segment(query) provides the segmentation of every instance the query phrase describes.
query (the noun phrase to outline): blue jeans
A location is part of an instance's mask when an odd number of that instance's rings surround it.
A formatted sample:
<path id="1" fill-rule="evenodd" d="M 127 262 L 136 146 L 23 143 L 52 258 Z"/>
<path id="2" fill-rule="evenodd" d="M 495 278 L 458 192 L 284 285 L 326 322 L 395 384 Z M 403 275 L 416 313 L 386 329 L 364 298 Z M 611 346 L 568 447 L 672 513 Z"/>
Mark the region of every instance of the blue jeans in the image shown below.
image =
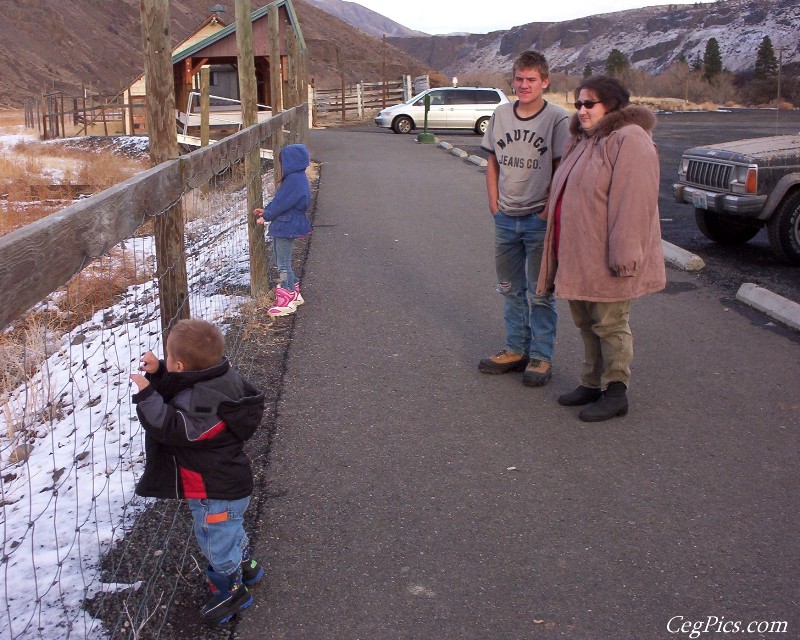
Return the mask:
<path id="1" fill-rule="evenodd" d="M 547 224 L 537 214 L 515 217 L 499 212 L 494 215 L 495 231 L 495 261 L 499 292 L 504 296 L 504 318 L 506 334 L 506 349 L 518 354 L 527 355 L 532 359 L 550 362 L 553 356 L 557 322 L 557 313 L 553 296 L 537 296 L 535 290 L 540 270 L 545 232 Z"/>
<path id="2" fill-rule="evenodd" d="M 187 499 L 194 523 L 194 532 L 202 553 L 214 571 L 228 575 L 239 569 L 242 559 L 242 552 L 249 542 L 243 524 L 243 517 L 250 501 L 250 496 L 237 500 Z"/>
<path id="3" fill-rule="evenodd" d="M 285 238 L 273 237 L 273 243 L 276 266 L 279 273 L 279 281 L 278 286 L 289 291 L 293 291 L 296 283 L 295 275 L 292 269 L 292 258 L 294 238 Z"/>

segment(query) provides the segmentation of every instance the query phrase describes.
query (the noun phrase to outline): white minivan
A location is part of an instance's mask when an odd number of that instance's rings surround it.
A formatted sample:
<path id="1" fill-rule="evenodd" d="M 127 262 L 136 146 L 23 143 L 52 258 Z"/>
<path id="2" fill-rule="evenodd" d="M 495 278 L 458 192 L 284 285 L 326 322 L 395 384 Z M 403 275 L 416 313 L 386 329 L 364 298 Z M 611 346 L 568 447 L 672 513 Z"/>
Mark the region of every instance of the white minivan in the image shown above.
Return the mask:
<path id="1" fill-rule="evenodd" d="M 425 97 L 430 95 L 430 105 L 427 124 L 429 129 L 470 129 L 481 135 L 485 132 L 488 122 L 496 107 L 500 104 L 509 102 L 507 96 L 498 88 L 460 87 L 456 88 L 435 88 L 424 91 L 406 102 L 386 108 L 375 117 L 376 126 L 392 129 L 396 133 L 406 133 L 423 127 L 425 114 Z"/>

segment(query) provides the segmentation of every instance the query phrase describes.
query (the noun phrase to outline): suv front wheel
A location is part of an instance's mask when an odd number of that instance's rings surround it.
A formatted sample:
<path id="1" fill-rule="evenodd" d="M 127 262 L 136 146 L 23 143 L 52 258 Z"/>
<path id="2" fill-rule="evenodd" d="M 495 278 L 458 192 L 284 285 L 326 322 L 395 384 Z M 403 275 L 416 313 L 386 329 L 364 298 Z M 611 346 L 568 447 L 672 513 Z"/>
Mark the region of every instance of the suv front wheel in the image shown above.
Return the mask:
<path id="1" fill-rule="evenodd" d="M 731 245 L 745 243 L 757 235 L 761 226 L 745 223 L 741 223 L 719 215 L 706 209 L 695 208 L 695 214 L 696 224 L 704 236 L 718 243 Z"/>
<path id="2" fill-rule="evenodd" d="M 800 265 L 800 191 L 796 191 L 786 197 L 771 218 L 768 224 L 768 229 L 770 245 L 777 257 L 786 262 Z"/>

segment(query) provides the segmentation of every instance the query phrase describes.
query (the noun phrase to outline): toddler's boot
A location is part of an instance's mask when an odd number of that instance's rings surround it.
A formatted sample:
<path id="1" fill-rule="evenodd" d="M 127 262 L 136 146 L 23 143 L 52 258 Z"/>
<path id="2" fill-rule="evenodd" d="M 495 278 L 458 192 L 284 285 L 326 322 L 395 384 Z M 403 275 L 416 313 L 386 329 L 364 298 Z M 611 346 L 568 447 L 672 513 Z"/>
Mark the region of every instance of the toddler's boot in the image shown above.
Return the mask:
<path id="1" fill-rule="evenodd" d="M 253 599 L 242 580 L 242 570 L 240 566 L 233 574 L 227 575 L 209 569 L 207 573 L 208 582 L 212 585 L 212 597 L 201 610 L 204 621 L 211 625 L 219 625 L 228 621 L 237 613 L 247 608 L 253 603 Z"/>
<path id="2" fill-rule="evenodd" d="M 252 550 L 249 544 L 242 551 L 241 569 L 242 573 L 242 582 L 247 586 L 251 586 L 260 582 L 263 577 L 264 572 L 261 566 L 252 556 Z M 209 588 L 212 593 L 217 593 L 217 589 L 208 576 L 214 569 L 208 564 L 206 581 Z"/>
<path id="3" fill-rule="evenodd" d="M 261 566 L 252 556 L 251 548 L 249 545 L 242 551 L 242 579 L 245 585 L 251 586 L 261 581 L 263 577 L 264 572 Z"/>
<path id="4" fill-rule="evenodd" d="M 279 286 L 275 291 L 275 302 L 273 306 L 269 308 L 267 312 L 270 317 L 278 317 L 293 314 L 296 310 L 296 304 L 295 299 L 298 294 L 294 291 L 290 291 Z"/>

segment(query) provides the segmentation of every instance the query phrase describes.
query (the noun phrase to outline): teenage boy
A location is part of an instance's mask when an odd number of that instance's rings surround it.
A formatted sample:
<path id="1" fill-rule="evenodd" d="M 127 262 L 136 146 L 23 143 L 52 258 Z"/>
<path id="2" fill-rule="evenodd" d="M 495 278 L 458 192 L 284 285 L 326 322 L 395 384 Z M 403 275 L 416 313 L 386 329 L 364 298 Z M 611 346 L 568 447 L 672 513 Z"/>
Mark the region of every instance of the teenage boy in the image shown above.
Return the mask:
<path id="1" fill-rule="evenodd" d="M 568 115 L 564 110 L 544 100 L 543 94 L 550 82 L 548 65 L 543 55 L 534 51 L 524 51 L 513 63 L 513 87 L 519 100 L 496 107 L 480 146 L 489 153 L 486 178 L 489 209 L 494 219 L 495 233 L 495 263 L 499 290 L 504 299 L 505 347 L 497 354 L 481 360 L 478 367 L 481 372 L 495 374 L 524 370 L 523 384 L 537 387 L 545 384 L 551 379 L 557 316 L 554 296 L 536 296 L 535 292 L 540 268 L 546 223 L 539 215 L 544 209 L 552 176 L 568 137 Z"/>

